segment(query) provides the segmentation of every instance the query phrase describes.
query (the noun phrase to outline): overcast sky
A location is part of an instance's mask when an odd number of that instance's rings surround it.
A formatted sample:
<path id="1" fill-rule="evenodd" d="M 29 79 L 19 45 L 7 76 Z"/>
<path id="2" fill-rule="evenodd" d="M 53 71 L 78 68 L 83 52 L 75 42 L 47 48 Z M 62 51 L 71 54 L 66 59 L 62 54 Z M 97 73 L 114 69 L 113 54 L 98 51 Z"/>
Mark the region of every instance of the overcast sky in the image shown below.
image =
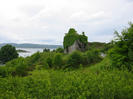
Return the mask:
<path id="1" fill-rule="evenodd" d="M 84 31 L 88 37 L 88 41 L 92 41 L 109 42 L 113 37 L 114 30 L 118 30 L 119 31 L 128 26 L 128 22 L 131 21 L 133 22 L 133 0 L 0 0 L 0 43 L 5 43 L 9 42 L 18 43 L 30 43 L 51 44 L 62 44 L 63 40 L 64 34 L 68 32 L 68 29 L 72 27 L 76 29 L 79 34 L 83 31 Z"/>

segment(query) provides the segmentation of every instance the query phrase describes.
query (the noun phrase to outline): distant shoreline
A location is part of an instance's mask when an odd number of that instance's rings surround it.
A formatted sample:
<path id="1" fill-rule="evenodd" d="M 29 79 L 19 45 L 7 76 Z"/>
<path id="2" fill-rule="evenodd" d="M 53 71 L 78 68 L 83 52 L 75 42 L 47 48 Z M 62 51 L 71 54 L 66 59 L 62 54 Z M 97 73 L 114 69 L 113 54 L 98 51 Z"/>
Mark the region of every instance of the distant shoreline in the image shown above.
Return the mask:
<path id="1" fill-rule="evenodd" d="M 32 44 L 26 43 L 22 44 L 12 43 L 2 43 L 1 45 L 0 43 L 0 47 L 5 46 L 3 45 L 9 44 L 16 47 L 17 48 L 43 48 L 41 49 L 45 48 L 54 49 L 60 47 L 64 47 L 61 45 L 53 45 L 39 44 Z"/>
<path id="2" fill-rule="evenodd" d="M 31 51 L 21 50 L 23 49 L 18 49 L 17 52 L 20 53 L 29 53 Z"/>

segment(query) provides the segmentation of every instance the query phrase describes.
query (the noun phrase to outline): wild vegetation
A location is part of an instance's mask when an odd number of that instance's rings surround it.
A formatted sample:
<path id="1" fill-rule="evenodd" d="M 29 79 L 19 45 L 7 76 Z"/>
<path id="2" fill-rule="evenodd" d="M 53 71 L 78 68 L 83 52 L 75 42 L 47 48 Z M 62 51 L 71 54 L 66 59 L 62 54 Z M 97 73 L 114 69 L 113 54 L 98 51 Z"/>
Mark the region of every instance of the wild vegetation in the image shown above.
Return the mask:
<path id="1" fill-rule="evenodd" d="M 96 43 L 92 46 L 85 52 L 76 51 L 70 54 L 63 54 L 63 48 L 59 48 L 53 51 L 50 51 L 46 49 L 42 52 L 38 52 L 29 57 L 24 58 L 20 57 L 12 60 L 6 63 L 6 66 L 0 67 L 0 97 L 3 99 L 42 99 L 46 98 L 51 99 L 133 99 L 133 72 L 132 55 L 133 51 L 132 47 L 133 29 L 133 24 L 130 24 L 129 28 L 123 30 L 121 34 L 115 31 L 116 36 L 115 40 L 107 44 L 103 44 L 103 47 L 98 47 Z M 106 55 L 105 57 L 101 57 L 101 53 L 105 53 Z"/>
<path id="2" fill-rule="evenodd" d="M 116 36 L 116 40 L 112 43 L 114 43 L 114 47 L 110 50 L 109 54 L 112 61 L 112 65 L 120 69 L 124 69 L 125 68 L 129 70 L 130 71 L 132 71 L 133 65 L 133 25 L 132 23 L 128 24 L 130 25 L 130 27 L 126 29 L 123 30 L 121 34 L 120 35 L 117 31 L 115 32 Z"/>
<path id="3" fill-rule="evenodd" d="M 18 57 L 18 54 L 16 48 L 11 45 L 8 45 L 8 44 L 4 46 L 0 49 L 0 61 L 1 63 L 5 63 L 13 59 Z"/>

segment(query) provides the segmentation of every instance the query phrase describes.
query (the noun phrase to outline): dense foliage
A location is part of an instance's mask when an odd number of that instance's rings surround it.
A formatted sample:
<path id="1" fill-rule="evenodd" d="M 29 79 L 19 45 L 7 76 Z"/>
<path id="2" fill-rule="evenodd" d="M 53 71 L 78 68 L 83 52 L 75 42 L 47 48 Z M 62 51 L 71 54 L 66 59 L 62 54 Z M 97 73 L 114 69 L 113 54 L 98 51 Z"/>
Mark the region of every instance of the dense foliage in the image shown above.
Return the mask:
<path id="1" fill-rule="evenodd" d="M 53 65 L 54 63 L 55 68 L 62 68 L 63 64 L 62 54 L 58 53 L 57 53 L 54 58 L 53 61 Z"/>
<path id="2" fill-rule="evenodd" d="M 0 78 L 0 94 L 1 92 L 0 97 L 3 99 L 30 99 L 42 99 L 46 98 L 51 99 L 55 98 L 60 99 L 72 99 L 70 98 L 79 99 L 106 99 L 132 99 L 133 97 L 133 74 L 126 71 L 113 70 L 105 70 L 107 71 L 101 69 L 98 73 L 96 68 L 95 67 L 97 66 L 92 66 L 90 70 L 90 68 L 85 68 L 72 71 L 54 70 L 47 70 L 45 69 L 32 71 L 30 76 L 24 77 L 12 77 L 10 76 L 6 78 Z M 104 65 L 106 67 L 108 63 L 100 63 L 98 67 L 100 67 Z"/>
<path id="3" fill-rule="evenodd" d="M 101 49 L 105 47 L 106 43 L 96 42 L 89 42 L 88 44 L 89 48 L 87 49 Z"/>
<path id="4" fill-rule="evenodd" d="M 1 74 L 3 78 L 4 77 L 9 75 L 18 76 L 24 76 L 28 75 L 28 72 L 31 71 L 35 70 L 37 68 L 45 68 L 62 69 L 66 69 L 66 68 L 70 69 L 78 68 L 82 66 L 84 67 L 86 66 L 90 66 L 91 64 L 95 64 L 101 61 L 102 59 L 98 50 L 90 50 L 86 52 L 82 52 L 76 51 L 70 54 L 67 54 L 55 52 L 41 52 L 43 53 L 38 52 L 29 57 L 24 58 L 20 57 L 11 61 L 7 62 L 5 67 L 7 68 L 1 68 L 0 66 L 0 76 Z"/>
<path id="5" fill-rule="evenodd" d="M 130 23 L 130 27 L 126 29 L 124 29 L 121 33 L 120 35 L 118 32 L 115 32 L 116 36 L 116 38 L 113 43 L 114 43 L 113 45 L 114 47 L 110 50 L 109 54 L 111 59 L 112 59 L 112 66 L 116 67 L 120 69 L 124 69 L 126 68 L 131 71 L 133 67 L 133 24 Z"/>
<path id="6" fill-rule="evenodd" d="M 120 36 L 116 31 L 117 36 L 116 40 L 111 42 L 107 44 L 103 43 L 98 43 L 96 42 L 92 44 L 88 51 L 84 52 L 75 51 L 70 54 L 64 54 L 62 47 L 52 51 L 46 49 L 42 52 L 38 52 L 28 57 L 24 58 L 20 57 L 7 62 L 5 66 L 0 66 L 0 98 L 3 99 L 133 99 L 133 73 L 131 72 L 133 64 L 133 24 L 130 24 L 130 27 L 122 32 Z M 70 29 L 69 32 L 73 35 L 78 35 L 74 29 Z M 101 57 L 101 53 L 107 53 L 106 57 Z M 98 46 L 101 45 L 102 47 Z"/>
<path id="7" fill-rule="evenodd" d="M 18 57 L 18 54 L 16 48 L 11 45 L 8 45 L 8 44 L 4 46 L 0 49 L 0 62 L 5 63 L 9 61 Z"/>
<path id="8" fill-rule="evenodd" d="M 70 55 L 67 61 L 67 65 L 70 67 L 75 68 L 77 68 L 81 65 L 79 64 L 83 64 L 82 59 L 83 59 L 80 52 L 76 51 L 71 54 Z"/>
<path id="9" fill-rule="evenodd" d="M 84 58 L 85 56 L 84 61 L 86 60 L 85 64 L 86 63 L 89 64 L 93 64 L 99 62 L 101 59 L 102 61 L 102 59 L 99 54 L 99 51 L 97 50 L 90 50 L 85 53 L 87 54 L 84 54 Z"/>
<path id="10" fill-rule="evenodd" d="M 46 48 L 42 50 L 44 51 L 42 52 L 50 52 L 50 49 Z"/>
<path id="11" fill-rule="evenodd" d="M 56 49 L 55 52 L 60 53 L 64 53 L 64 49 L 60 47 Z"/>
<path id="12" fill-rule="evenodd" d="M 87 45 L 88 44 L 88 40 L 87 35 L 86 37 L 83 31 L 82 35 L 79 35 L 75 29 L 71 28 L 70 28 L 68 32 L 68 34 L 67 32 L 64 38 L 64 43 L 63 41 L 64 48 L 68 48 L 70 46 L 77 40 L 78 40 L 84 44 Z"/>

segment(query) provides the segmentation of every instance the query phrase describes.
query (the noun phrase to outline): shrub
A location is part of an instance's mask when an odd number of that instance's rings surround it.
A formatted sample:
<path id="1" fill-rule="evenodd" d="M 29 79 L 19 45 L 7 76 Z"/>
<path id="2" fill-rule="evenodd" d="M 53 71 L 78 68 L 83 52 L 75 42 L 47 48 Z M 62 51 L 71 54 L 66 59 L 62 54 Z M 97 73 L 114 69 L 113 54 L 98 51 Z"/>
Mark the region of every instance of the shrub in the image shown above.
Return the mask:
<path id="1" fill-rule="evenodd" d="M 43 52 L 50 52 L 50 49 L 45 48 L 44 50 L 43 48 Z"/>
<path id="2" fill-rule="evenodd" d="M 100 55 L 99 54 L 98 50 L 90 50 L 86 52 L 86 56 L 87 60 L 86 58 L 87 62 L 88 65 L 96 63 L 100 61 L 101 59 Z"/>
<path id="3" fill-rule="evenodd" d="M 37 63 L 39 61 L 40 57 L 40 52 L 36 52 L 36 53 L 29 57 L 27 57 L 27 62 L 29 66 L 32 66 L 36 64 L 34 63 Z"/>
<path id="4" fill-rule="evenodd" d="M 8 45 L 8 44 L 4 46 L 0 49 L 0 61 L 3 63 L 5 63 L 9 61 L 18 57 L 18 52 L 17 54 L 16 48 L 11 45 Z"/>
<path id="5" fill-rule="evenodd" d="M 38 63 L 37 61 L 37 65 L 41 65 L 45 68 L 53 67 L 53 62 L 52 62 L 54 57 L 56 53 L 51 51 L 52 52 L 45 52 L 40 54 L 40 57 Z"/>
<path id="6" fill-rule="evenodd" d="M 64 49 L 62 48 L 57 48 L 55 51 L 55 52 L 60 53 L 64 53 Z"/>
<path id="7" fill-rule="evenodd" d="M 115 32 L 116 38 L 114 41 L 113 46 L 114 46 L 109 52 L 110 59 L 112 60 L 112 66 L 120 69 L 126 68 L 130 71 L 131 71 L 133 67 L 132 68 L 133 64 L 133 24 L 131 23 L 130 22 L 130 27 L 126 29 L 125 29 L 121 32 L 121 36 L 117 31 Z"/>
<path id="8" fill-rule="evenodd" d="M 3 67 L 0 67 L 0 76 L 3 77 L 4 77 L 8 76 L 7 69 L 5 66 L 1 66 Z"/>
<path id="9" fill-rule="evenodd" d="M 101 50 L 101 52 L 105 53 L 109 52 L 107 51 L 111 49 L 112 47 L 113 49 L 113 41 L 112 41 L 108 43 L 104 45 L 104 46 Z"/>
<path id="10" fill-rule="evenodd" d="M 71 53 L 69 57 L 68 56 L 67 65 L 70 67 L 77 68 L 81 65 L 79 64 L 82 64 L 82 57 L 81 52 L 77 51 L 73 51 L 75 52 Z"/>
<path id="11" fill-rule="evenodd" d="M 125 71 L 120 71 L 116 70 L 112 71 L 102 71 L 98 73 L 94 72 L 91 72 L 89 68 L 88 70 L 87 68 L 85 69 L 70 71 L 52 70 L 37 70 L 32 72 L 32 75 L 25 77 L 14 77 L 0 78 L 0 94 L 1 92 L 0 97 L 2 99 L 49 99 L 56 99 L 54 98 L 61 99 L 100 99 L 132 99 L 133 97 L 133 77 L 132 73 Z"/>
<path id="12" fill-rule="evenodd" d="M 16 66 L 14 74 L 15 72 L 15 75 L 23 76 L 26 76 L 27 74 L 28 66 L 24 58 L 19 58 L 18 60 L 18 64 Z"/>
<path id="13" fill-rule="evenodd" d="M 55 68 L 58 68 L 59 67 L 60 69 L 63 64 L 62 55 L 59 53 L 57 53 L 54 58 L 53 63 L 55 66 Z"/>
<path id="14" fill-rule="evenodd" d="M 49 56 L 46 60 L 47 63 L 50 68 L 54 67 L 53 66 L 53 59 L 50 57 Z"/>
<path id="15" fill-rule="evenodd" d="M 6 66 L 6 67 L 9 75 L 10 74 L 14 76 L 18 75 L 19 76 L 23 76 L 27 75 L 28 67 L 28 65 L 25 59 L 21 57 L 18 58 L 13 60 L 7 63 Z"/>

